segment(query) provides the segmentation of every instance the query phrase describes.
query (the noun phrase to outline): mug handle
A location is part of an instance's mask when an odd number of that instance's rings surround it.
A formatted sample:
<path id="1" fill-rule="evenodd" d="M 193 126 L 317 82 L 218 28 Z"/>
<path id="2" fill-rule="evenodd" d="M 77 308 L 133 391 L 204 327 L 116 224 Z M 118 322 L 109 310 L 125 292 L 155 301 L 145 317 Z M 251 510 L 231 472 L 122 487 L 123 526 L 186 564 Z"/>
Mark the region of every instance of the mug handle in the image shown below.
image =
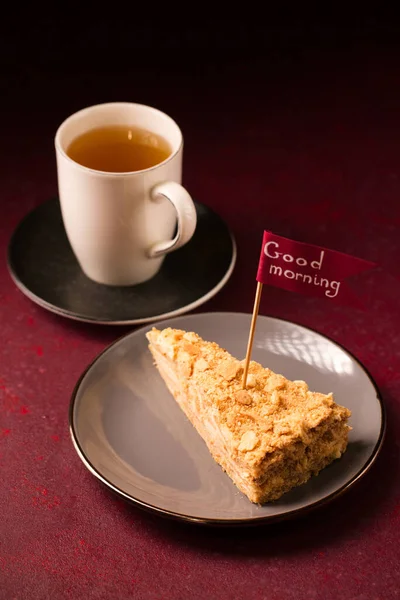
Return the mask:
<path id="1" fill-rule="evenodd" d="M 177 215 L 177 233 L 173 239 L 155 244 L 149 250 L 147 255 L 151 258 L 156 258 L 169 253 L 179 248 L 188 242 L 193 235 L 196 227 L 197 217 L 195 206 L 191 197 L 184 187 L 176 182 L 171 181 L 167 181 L 157 184 L 151 191 L 151 199 L 156 202 L 166 198 L 175 208 Z"/>

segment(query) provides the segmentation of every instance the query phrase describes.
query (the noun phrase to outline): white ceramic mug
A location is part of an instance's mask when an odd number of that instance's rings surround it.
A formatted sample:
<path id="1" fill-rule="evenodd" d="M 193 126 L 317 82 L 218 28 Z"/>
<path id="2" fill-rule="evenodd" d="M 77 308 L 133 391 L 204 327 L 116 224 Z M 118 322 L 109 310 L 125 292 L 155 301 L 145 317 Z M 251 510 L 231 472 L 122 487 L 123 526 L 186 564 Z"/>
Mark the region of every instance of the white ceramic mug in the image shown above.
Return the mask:
<path id="1" fill-rule="evenodd" d="M 167 115 L 152 107 L 131 103 L 107 103 L 86 108 L 68 117 L 58 129 L 55 138 L 59 197 L 65 229 L 73 251 L 84 273 L 91 279 L 99 283 L 111 285 L 131 285 L 143 282 L 153 277 L 159 270 L 166 254 L 181 247 L 190 240 L 196 228 L 196 211 L 191 197 L 181 185 L 183 138 L 178 125 Z M 70 158 L 66 151 L 71 142 L 78 136 L 92 129 L 110 125 L 126 125 L 146 129 L 164 138 L 172 149 L 171 154 L 162 162 L 148 169 L 125 173 L 115 173 L 99 171 L 82 166 Z"/>

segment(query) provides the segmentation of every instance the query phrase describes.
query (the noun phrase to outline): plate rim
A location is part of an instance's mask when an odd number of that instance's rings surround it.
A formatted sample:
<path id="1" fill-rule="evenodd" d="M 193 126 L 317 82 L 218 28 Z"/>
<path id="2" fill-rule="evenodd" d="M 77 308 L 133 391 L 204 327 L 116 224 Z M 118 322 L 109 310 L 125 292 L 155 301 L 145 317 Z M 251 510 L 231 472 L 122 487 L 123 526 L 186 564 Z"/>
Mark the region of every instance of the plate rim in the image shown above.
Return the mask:
<path id="1" fill-rule="evenodd" d="M 231 229 L 222 217 L 209 206 L 195 200 L 195 203 L 205 207 L 219 217 L 225 226 L 229 235 L 232 246 L 232 250 L 230 263 L 224 275 L 213 288 L 196 300 L 186 305 L 166 313 L 135 319 L 111 320 L 105 320 L 81 316 L 75 314 L 67 309 L 59 308 L 38 296 L 25 286 L 16 274 L 11 257 L 11 250 L 14 239 L 20 226 L 38 209 L 43 205 L 47 203 L 58 202 L 58 198 L 52 198 L 41 203 L 24 215 L 15 228 L 9 240 L 7 250 L 7 266 L 9 274 L 11 278 L 19 290 L 30 300 L 42 308 L 56 315 L 75 321 L 93 324 L 113 326 L 136 325 L 143 325 L 154 322 L 183 315 L 193 310 L 206 303 L 220 292 L 230 279 L 234 270 L 237 260 L 237 242 Z"/>
<path id="2" fill-rule="evenodd" d="M 333 492 L 317 501 L 302 507 L 281 514 L 237 519 L 205 518 L 193 516 L 162 508 L 143 501 L 130 495 L 111 482 L 94 467 L 80 445 L 74 425 L 74 410 L 79 389 L 84 378 L 89 371 L 101 358 L 107 351 L 127 337 L 144 332 L 148 327 L 144 326 L 119 337 L 113 342 L 105 347 L 87 366 L 78 378 L 71 395 L 69 409 L 69 429 L 73 445 L 79 457 L 88 470 L 111 491 L 130 503 L 148 512 L 176 521 L 201 525 L 227 527 L 254 526 L 285 521 L 306 514 L 329 504 L 349 490 L 370 470 L 379 455 L 385 439 L 387 424 L 387 414 L 380 390 L 377 384 L 369 371 L 357 357 L 343 345 L 330 337 L 310 327 L 291 320 L 269 315 L 259 315 L 259 317 L 277 321 L 303 328 L 308 331 L 321 336 L 342 350 L 359 365 L 366 375 L 375 391 L 381 412 L 381 423 L 379 435 L 370 457 L 356 474 L 348 481 Z M 250 318 L 252 313 L 229 311 L 212 311 L 187 315 L 194 317 L 202 317 L 210 315 L 246 316 Z"/>

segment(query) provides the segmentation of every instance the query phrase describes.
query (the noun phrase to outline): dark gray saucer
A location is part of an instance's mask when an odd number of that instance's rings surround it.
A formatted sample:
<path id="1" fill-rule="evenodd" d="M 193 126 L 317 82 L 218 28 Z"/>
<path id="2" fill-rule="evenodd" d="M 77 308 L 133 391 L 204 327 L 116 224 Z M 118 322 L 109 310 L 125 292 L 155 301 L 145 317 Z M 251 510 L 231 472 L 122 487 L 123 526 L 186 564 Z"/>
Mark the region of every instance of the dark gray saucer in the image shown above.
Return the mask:
<path id="1" fill-rule="evenodd" d="M 25 295 L 44 308 L 65 317 L 82 321 L 109 324 L 140 324 L 184 313 L 201 305 L 217 293 L 227 282 L 233 270 L 236 259 L 236 246 L 232 235 L 223 220 L 209 208 L 195 202 L 198 222 L 195 234 L 188 244 L 167 256 L 159 273 L 148 282 L 130 287 L 111 287 L 98 284 L 88 279 L 82 271 L 70 247 L 63 224 L 58 199 L 53 199 L 40 205 L 25 217 L 14 232 L 9 245 L 8 258 L 9 271 L 16 284 Z"/>
<path id="2" fill-rule="evenodd" d="M 335 400 L 352 411 L 348 449 L 343 456 L 305 484 L 287 493 L 278 501 L 262 506 L 254 505 L 241 493 L 213 459 L 204 442 L 171 396 L 153 363 L 145 334 L 151 326 L 139 329 L 119 340 L 103 352 L 84 373 L 74 391 L 70 413 L 71 438 L 82 461 L 95 476 L 120 496 L 158 514 L 192 522 L 225 525 L 251 524 L 291 517 L 317 507 L 337 497 L 358 481 L 369 469 L 381 448 L 385 426 L 385 416 L 378 390 L 363 366 L 346 350 L 319 333 L 287 321 L 258 316 L 252 358 L 262 364 L 292 379 L 305 379 L 312 390 L 334 394 Z M 205 340 L 215 341 L 239 358 L 244 358 L 252 315 L 232 313 L 205 313 L 169 319 L 158 324 L 159 329 L 169 326 L 198 332 Z"/>

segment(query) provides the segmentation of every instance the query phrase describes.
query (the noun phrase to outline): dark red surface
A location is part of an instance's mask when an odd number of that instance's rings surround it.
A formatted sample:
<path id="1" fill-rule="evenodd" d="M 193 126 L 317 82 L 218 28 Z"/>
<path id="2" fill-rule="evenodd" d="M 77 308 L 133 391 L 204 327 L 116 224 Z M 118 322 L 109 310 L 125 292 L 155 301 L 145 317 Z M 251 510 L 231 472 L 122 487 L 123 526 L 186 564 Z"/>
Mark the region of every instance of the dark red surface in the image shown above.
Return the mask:
<path id="1" fill-rule="evenodd" d="M 164 68 L 103 70 L 30 66 L 3 79 L 0 177 L 1 313 L 0 406 L 0 599 L 198 599 L 331 599 L 388 600 L 400 594 L 400 480 L 399 476 L 400 424 L 400 268 L 400 120 L 399 53 L 391 48 L 366 44 L 349 50 L 315 49 L 293 59 L 290 53 L 265 59 L 197 62 L 189 72 L 179 67 L 167 72 Z M 102 488 L 81 463 L 71 444 L 67 419 L 70 394 L 82 370 L 108 344 L 131 328 L 86 326 L 57 317 L 34 305 L 18 291 L 8 275 L 4 258 L 10 235 L 22 216 L 57 192 L 53 140 L 56 127 L 70 113 L 89 104 L 112 100 L 138 101 L 154 105 L 174 116 L 183 129 L 186 141 L 184 183 L 196 198 L 217 210 L 230 225 L 238 241 L 238 264 L 228 285 L 201 310 L 251 311 L 263 229 L 379 262 L 380 268 L 361 275 L 355 283 L 367 306 L 365 312 L 269 287 L 264 289 L 260 312 L 297 321 L 332 337 L 350 350 L 368 368 L 380 388 L 388 414 L 388 434 L 378 462 L 359 484 L 331 505 L 298 520 L 248 530 L 213 530 L 170 522 L 128 506 Z"/>

